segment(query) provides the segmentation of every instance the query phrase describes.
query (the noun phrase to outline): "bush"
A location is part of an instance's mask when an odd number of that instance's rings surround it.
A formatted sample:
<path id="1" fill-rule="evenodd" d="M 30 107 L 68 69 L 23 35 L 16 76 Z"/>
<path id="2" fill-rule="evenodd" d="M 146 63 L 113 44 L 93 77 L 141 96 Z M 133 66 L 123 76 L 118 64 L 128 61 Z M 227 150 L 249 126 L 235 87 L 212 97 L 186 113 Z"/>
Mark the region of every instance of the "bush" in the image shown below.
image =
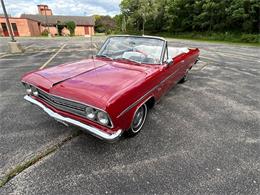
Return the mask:
<path id="1" fill-rule="evenodd" d="M 259 43 L 260 36 L 259 35 L 249 34 L 244 34 L 241 36 L 241 40 L 242 42 L 253 43 Z"/>
<path id="2" fill-rule="evenodd" d="M 108 35 L 109 35 L 113 32 L 109 29 L 107 30 L 106 30 L 105 34 Z"/>
<path id="3" fill-rule="evenodd" d="M 48 36 L 49 33 L 47 29 L 44 29 L 41 33 L 42 36 Z"/>
<path id="4" fill-rule="evenodd" d="M 67 28 L 70 32 L 70 36 L 72 36 L 76 33 L 75 32 L 76 25 L 74 21 L 69 21 L 65 23 L 65 24 Z"/>
<path id="5" fill-rule="evenodd" d="M 98 33 L 105 33 L 106 30 L 105 27 L 99 26 L 101 27 L 97 27 L 95 31 Z"/>
<path id="6" fill-rule="evenodd" d="M 214 41 L 221 41 L 243 43 L 258 43 L 259 45 L 260 40 L 260 36 L 256 34 L 243 34 L 236 32 L 227 32 L 223 33 L 217 32 L 192 32 L 174 33 L 162 32 L 164 33 L 159 33 L 155 35 L 174 38 L 191 39 L 196 39 Z M 150 33 L 150 35 L 154 35 L 153 33 Z"/>

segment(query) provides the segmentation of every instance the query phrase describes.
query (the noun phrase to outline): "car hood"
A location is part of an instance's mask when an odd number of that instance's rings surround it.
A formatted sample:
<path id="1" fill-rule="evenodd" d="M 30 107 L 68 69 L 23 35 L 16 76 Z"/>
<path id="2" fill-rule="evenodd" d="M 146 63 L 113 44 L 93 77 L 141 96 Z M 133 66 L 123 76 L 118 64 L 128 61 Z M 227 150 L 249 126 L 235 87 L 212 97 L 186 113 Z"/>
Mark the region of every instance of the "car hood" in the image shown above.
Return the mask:
<path id="1" fill-rule="evenodd" d="M 53 67 L 38 71 L 33 73 L 34 76 L 28 75 L 30 82 L 52 94 L 66 98 L 82 102 L 104 109 L 111 103 L 112 103 L 119 97 L 127 91 L 138 85 L 152 72 L 153 68 L 150 66 L 121 63 L 114 61 L 100 60 L 94 59 L 96 60 L 85 60 Z"/>

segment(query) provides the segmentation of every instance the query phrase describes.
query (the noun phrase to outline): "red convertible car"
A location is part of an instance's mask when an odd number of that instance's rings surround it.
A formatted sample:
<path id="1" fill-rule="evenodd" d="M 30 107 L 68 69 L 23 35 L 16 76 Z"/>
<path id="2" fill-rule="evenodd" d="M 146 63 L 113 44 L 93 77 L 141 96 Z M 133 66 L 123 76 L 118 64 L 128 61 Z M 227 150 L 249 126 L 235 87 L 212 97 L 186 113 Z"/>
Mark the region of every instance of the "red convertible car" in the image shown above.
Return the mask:
<path id="1" fill-rule="evenodd" d="M 199 49 L 169 47 L 166 40 L 160 37 L 142 36 L 127 36 L 112 36 L 107 39 L 95 57 L 92 58 L 35 71 L 25 74 L 22 78 L 22 82 L 26 89 L 26 94 L 24 99 L 42 108 L 49 116 L 66 125 L 71 124 L 77 126 L 99 138 L 109 141 L 116 141 L 124 132 L 131 137 L 141 131 L 147 116 L 148 109 L 153 107 L 158 100 L 173 86 L 177 83 L 184 82 L 187 78 L 188 72 L 197 61 L 199 54 Z"/>

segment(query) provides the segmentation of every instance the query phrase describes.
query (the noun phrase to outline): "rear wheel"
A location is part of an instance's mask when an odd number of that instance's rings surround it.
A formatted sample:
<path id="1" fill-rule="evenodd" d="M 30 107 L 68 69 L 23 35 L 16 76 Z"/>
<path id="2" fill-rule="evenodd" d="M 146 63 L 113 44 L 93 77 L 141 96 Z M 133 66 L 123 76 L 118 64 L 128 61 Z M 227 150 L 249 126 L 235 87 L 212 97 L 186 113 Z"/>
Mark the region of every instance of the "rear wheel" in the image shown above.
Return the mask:
<path id="1" fill-rule="evenodd" d="M 138 108 L 135 113 L 130 127 L 128 131 L 126 132 L 128 137 L 129 135 L 130 137 L 135 135 L 139 133 L 141 130 L 145 122 L 147 115 L 147 106 L 148 105 L 144 104 Z"/>
<path id="2" fill-rule="evenodd" d="M 187 69 L 184 76 L 183 77 L 183 78 L 178 82 L 182 84 L 183 83 L 187 81 L 188 80 L 188 76 L 190 69 Z"/>

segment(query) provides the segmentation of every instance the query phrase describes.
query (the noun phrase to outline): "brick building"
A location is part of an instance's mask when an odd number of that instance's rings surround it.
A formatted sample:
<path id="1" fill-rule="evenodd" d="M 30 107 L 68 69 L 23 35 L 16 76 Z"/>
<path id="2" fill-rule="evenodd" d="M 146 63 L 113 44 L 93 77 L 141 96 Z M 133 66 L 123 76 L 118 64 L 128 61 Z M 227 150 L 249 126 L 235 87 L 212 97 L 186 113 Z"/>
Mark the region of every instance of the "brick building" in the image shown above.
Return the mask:
<path id="1" fill-rule="evenodd" d="M 68 35 L 69 31 L 66 29 L 65 22 L 72 21 L 76 22 L 75 34 L 76 36 L 93 35 L 94 33 L 94 28 L 95 22 L 94 17 L 90 16 L 73 16 L 53 15 L 52 10 L 46 5 L 38 5 L 38 14 L 35 15 L 31 14 L 23 14 L 19 17 L 9 17 L 10 22 L 12 27 L 12 30 L 15 36 L 40 36 L 43 31 L 49 31 L 53 36 L 58 35 Z M 5 18 L 3 15 L 0 15 L 0 36 L 9 36 L 9 34 Z"/>

